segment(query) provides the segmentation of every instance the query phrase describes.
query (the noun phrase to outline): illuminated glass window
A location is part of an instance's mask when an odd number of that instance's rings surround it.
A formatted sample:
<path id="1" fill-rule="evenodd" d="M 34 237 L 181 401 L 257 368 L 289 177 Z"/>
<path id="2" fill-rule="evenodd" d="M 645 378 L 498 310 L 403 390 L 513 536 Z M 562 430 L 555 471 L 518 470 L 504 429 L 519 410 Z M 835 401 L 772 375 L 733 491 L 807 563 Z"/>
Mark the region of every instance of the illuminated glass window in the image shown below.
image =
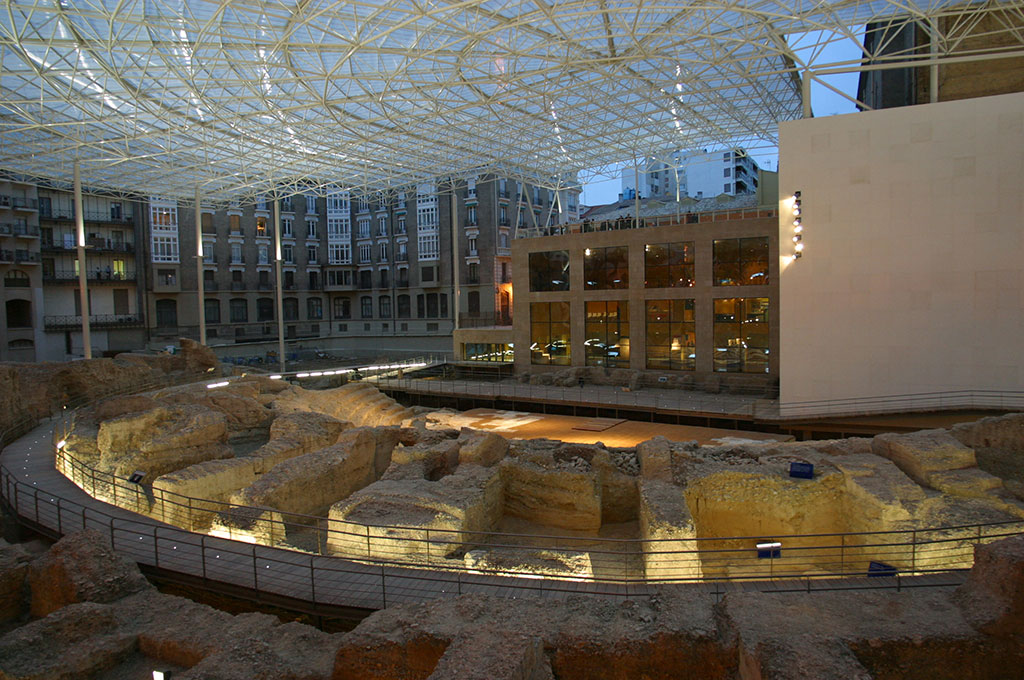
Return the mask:
<path id="1" fill-rule="evenodd" d="M 587 301 L 586 306 L 586 338 L 584 344 L 586 366 L 605 366 L 613 368 L 628 368 L 630 351 L 628 302 L 624 301 Z"/>
<path id="2" fill-rule="evenodd" d="M 570 289 L 569 274 L 569 256 L 568 251 L 560 250 L 558 251 L 534 252 L 529 254 L 530 286 L 530 292 L 557 291 L 565 291 Z"/>
<path id="3" fill-rule="evenodd" d="M 628 288 L 629 282 L 628 259 L 628 247 L 624 246 L 601 248 L 587 248 L 584 252 L 584 286 L 586 290 L 620 289 Z"/>
<path id="4" fill-rule="evenodd" d="M 693 299 L 679 299 L 675 300 L 647 300 L 646 305 L 646 368 L 658 370 L 696 370 L 696 360 L 695 304 Z"/>
<path id="5" fill-rule="evenodd" d="M 531 363 L 543 365 L 569 365 L 571 357 L 570 352 L 570 306 L 568 302 L 541 302 L 531 304 Z"/>
<path id="6" fill-rule="evenodd" d="M 769 373 L 769 298 L 724 298 L 714 300 L 714 370 L 722 372 Z"/>
<path id="7" fill-rule="evenodd" d="M 767 285 L 769 277 L 768 237 L 763 237 L 715 240 L 713 246 L 713 280 L 715 286 L 748 285 Z"/>
<path id="8" fill-rule="evenodd" d="M 649 244 L 645 246 L 645 287 L 650 288 L 681 287 L 694 287 L 694 247 L 693 242 L 679 242 L 676 243 Z"/>

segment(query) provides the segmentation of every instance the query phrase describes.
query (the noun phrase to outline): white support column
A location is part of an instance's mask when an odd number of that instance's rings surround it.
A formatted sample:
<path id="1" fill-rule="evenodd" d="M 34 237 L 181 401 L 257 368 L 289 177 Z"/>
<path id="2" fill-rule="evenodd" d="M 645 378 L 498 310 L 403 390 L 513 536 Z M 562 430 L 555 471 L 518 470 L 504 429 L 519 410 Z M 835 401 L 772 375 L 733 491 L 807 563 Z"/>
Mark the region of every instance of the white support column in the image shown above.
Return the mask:
<path id="1" fill-rule="evenodd" d="M 280 199 L 274 198 L 274 233 L 275 255 L 276 297 L 278 336 L 279 369 L 282 373 L 286 371 L 285 353 L 283 307 L 283 284 L 281 267 L 282 253 L 280 231 Z"/>
<path id="2" fill-rule="evenodd" d="M 680 220 L 680 203 L 681 193 L 680 189 L 679 180 L 678 166 L 673 163 L 674 177 L 675 175 L 676 197 L 676 222 L 678 223 Z"/>
<path id="3" fill-rule="evenodd" d="M 802 97 L 803 108 L 802 112 L 803 118 L 812 118 L 811 90 L 811 83 L 812 79 L 810 69 L 805 69 L 802 74 Z"/>
<path id="4" fill-rule="evenodd" d="M 202 233 L 202 218 L 200 190 L 198 184 L 195 189 L 195 232 L 196 246 L 198 315 L 199 323 L 199 342 L 203 345 L 207 344 L 205 308 L 204 273 L 204 259 Z"/>
<path id="5" fill-rule="evenodd" d="M 461 307 L 460 308 L 461 295 L 460 266 L 461 260 L 459 252 L 459 235 L 457 213 L 456 181 L 452 177 L 451 182 L 450 217 L 452 243 L 453 275 L 452 285 L 453 329 L 457 331 L 461 328 L 459 318 Z M 453 357 L 458 358 L 458 351 L 453 342 Z"/>
<path id="6" fill-rule="evenodd" d="M 939 64 L 937 60 L 938 54 L 938 30 L 933 19 L 930 25 L 930 41 L 929 50 L 932 63 L 929 70 L 929 91 L 930 103 L 937 103 L 939 100 Z"/>
<path id="7" fill-rule="evenodd" d="M 75 160 L 73 168 L 73 185 L 77 239 L 77 257 L 79 269 L 80 302 L 82 325 L 82 335 L 84 359 L 92 359 L 89 300 L 87 280 L 84 222 L 84 210 L 80 177 L 79 162 Z"/>
<path id="8" fill-rule="evenodd" d="M 638 160 L 634 156 L 635 191 L 634 196 L 634 228 L 639 228 L 639 213 L 640 203 L 639 180 L 639 169 Z"/>

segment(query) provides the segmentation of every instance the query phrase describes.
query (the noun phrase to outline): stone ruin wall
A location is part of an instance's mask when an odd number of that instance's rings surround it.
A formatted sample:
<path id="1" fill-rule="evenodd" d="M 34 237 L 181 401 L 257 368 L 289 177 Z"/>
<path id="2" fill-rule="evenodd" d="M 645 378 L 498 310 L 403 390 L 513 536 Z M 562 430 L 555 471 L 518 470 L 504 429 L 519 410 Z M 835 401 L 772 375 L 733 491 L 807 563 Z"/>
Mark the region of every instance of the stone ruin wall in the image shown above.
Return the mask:
<path id="1" fill-rule="evenodd" d="M 977 547 L 972 570 L 961 587 L 785 593 L 731 592 L 719 600 L 685 586 L 665 586 L 650 594 L 615 598 L 570 595 L 561 601 L 524 594 L 515 600 L 468 594 L 417 604 L 393 606 L 370 615 L 349 632 L 326 633 L 306 624 L 259 613 L 232 614 L 180 597 L 158 592 L 129 560 L 111 551 L 103 534 L 78 531 L 53 545 L 0 543 L 0 677 L 16 680 L 150 677 L 154 668 L 170 671 L 175 680 L 649 680 L 690 677 L 712 680 L 818 680 L 825 678 L 936 680 L 991 680 L 1015 677 L 1024 660 L 1024 536 Z"/>
<path id="2" fill-rule="evenodd" d="M 509 442 L 497 434 L 449 428 L 447 412 L 415 413 L 362 382 L 316 392 L 253 376 L 214 391 L 192 386 L 106 400 L 76 414 L 66 450 L 89 466 L 123 479 L 134 470 L 145 471 L 153 493 L 129 492 L 87 479 L 76 480 L 82 487 L 109 502 L 191 529 L 253 542 L 327 551 L 342 557 L 400 561 L 439 567 L 523 570 L 580 577 L 628 576 L 670 580 L 709 577 L 763 577 L 779 567 L 810 575 L 831 573 L 882 554 L 899 569 L 967 567 L 974 535 L 926 533 L 927 528 L 1010 521 L 1008 531 L 1020 531 L 1024 513 L 1019 456 L 1023 414 L 992 418 L 946 430 L 813 442 L 741 442 L 705 447 L 656 438 L 629 450 L 542 440 Z M 487 548 L 488 536 L 510 518 L 532 523 L 551 535 L 588 536 L 595 540 L 534 549 L 496 551 Z M 821 549 L 822 539 L 790 535 L 915 530 L 922 541 L 941 538 L 947 542 L 920 550 L 903 546 L 911 534 L 844 536 L 842 551 Z M 626 556 L 601 556 L 600 533 L 613 525 L 631 526 L 639 567 Z M 786 537 L 782 558 L 765 563 L 749 560 L 751 537 Z M 795 461 L 815 464 L 814 480 L 792 479 L 787 468 Z M 969 443 L 981 449 L 1000 477 L 984 470 Z M 293 541 L 304 529 L 316 537 Z M 613 567 L 597 564 L 598 559 L 618 561 Z"/>

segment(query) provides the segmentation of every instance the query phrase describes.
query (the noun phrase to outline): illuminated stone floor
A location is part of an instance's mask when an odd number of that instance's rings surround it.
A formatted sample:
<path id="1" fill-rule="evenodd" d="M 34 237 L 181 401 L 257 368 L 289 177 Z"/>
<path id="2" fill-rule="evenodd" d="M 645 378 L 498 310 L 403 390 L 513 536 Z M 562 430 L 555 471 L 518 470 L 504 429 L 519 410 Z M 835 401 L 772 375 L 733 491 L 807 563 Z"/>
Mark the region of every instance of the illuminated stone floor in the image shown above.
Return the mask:
<path id="1" fill-rule="evenodd" d="M 674 441 L 696 441 L 700 444 L 714 444 L 716 439 L 731 438 L 764 441 L 791 441 L 793 436 L 749 431 L 647 422 L 608 418 L 597 418 L 544 414 L 477 408 L 453 416 L 450 421 L 452 425 L 492 431 L 508 438 L 526 439 L 541 438 L 555 439 L 573 443 L 590 443 L 603 442 L 606 446 L 621 447 L 631 447 L 659 435 Z"/>

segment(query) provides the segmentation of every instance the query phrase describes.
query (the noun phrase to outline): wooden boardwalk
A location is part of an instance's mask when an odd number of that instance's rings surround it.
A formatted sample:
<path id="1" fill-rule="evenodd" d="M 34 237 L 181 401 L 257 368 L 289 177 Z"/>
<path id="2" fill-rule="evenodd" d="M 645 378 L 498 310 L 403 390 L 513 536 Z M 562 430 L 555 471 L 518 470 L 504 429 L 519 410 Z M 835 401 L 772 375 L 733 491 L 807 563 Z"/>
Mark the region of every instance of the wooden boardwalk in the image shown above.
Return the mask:
<path id="1" fill-rule="evenodd" d="M 421 602 L 471 593 L 507 598 L 525 597 L 559 599 L 582 594 L 624 599 L 645 596 L 661 586 L 638 583 L 615 583 L 528 578 L 423 569 L 357 561 L 247 543 L 194 533 L 95 500 L 54 469 L 53 422 L 47 421 L 5 448 L 1 456 L 0 493 L 24 523 L 55 537 L 87 527 L 104 534 L 116 550 L 143 566 L 178 576 L 184 582 L 201 583 L 206 589 L 247 594 L 250 598 L 292 603 L 295 608 L 312 612 L 333 608 L 370 611 L 401 603 Z M 956 572 L 900 578 L 784 579 L 769 581 L 719 581 L 668 586 L 685 589 L 695 597 L 719 598 L 731 592 L 815 592 L 864 588 L 949 587 L 961 584 L 965 575 Z"/>

